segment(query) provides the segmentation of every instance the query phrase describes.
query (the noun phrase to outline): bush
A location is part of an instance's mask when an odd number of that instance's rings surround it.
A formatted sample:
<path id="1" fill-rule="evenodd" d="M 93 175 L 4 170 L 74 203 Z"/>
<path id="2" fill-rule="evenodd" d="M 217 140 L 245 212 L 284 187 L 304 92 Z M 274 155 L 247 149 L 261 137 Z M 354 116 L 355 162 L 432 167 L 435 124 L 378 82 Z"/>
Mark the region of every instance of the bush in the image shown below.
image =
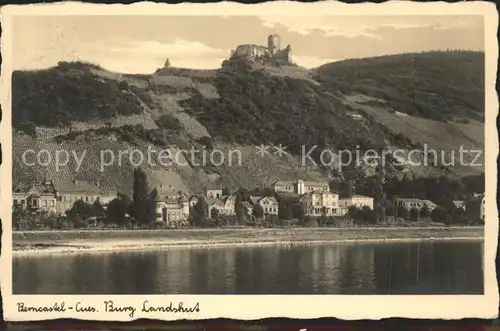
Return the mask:
<path id="1" fill-rule="evenodd" d="M 58 220 L 56 217 L 52 216 L 48 216 L 41 218 L 41 219 L 40 223 L 45 227 L 49 229 L 57 229 L 59 226 Z"/>
<path id="2" fill-rule="evenodd" d="M 77 216 L 72 220 L 73 226 L 73 227 L 77 229 L 84 228 L 88 227 L 88 221 L 79 216 Z"/>

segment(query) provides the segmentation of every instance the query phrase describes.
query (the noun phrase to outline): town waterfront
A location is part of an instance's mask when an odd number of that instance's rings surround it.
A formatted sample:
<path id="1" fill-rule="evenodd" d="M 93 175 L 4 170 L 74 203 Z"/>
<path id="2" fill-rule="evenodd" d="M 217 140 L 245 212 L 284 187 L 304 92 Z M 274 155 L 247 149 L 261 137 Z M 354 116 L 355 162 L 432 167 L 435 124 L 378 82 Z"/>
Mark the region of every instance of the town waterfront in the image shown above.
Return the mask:
<path id="1" fill-rule="evenodd" d="M 477 240 L 431 241 L 388 243 L 344 243 L 304 245 L 230 246 L 215 248 L 185 248 L 154 250 L 89 253 L 63 255 L 54 254 L 13 256 L 13 294 L 483 294 L 483 241 Z"/>
<path id="2" fill-rule="evenodd" d="M 482 240 L 484 236 L 484 227 L 477 226 L 457 227 L 364 227 L 342 228 L 325 227 L 305 228 L 288 227 L 282 228 L 256 228 L 248 227 L 171 229 L 141 230 L 106 229 L 94 230 L 59 230 L 37 231 L 13 231 L 13 249 L 15 255 L 32 255 L 60 253 L 74 253 L 128 250 L 148 250 L 172 248 L 189 247 L 242 246 L 272 244 L 306 244 L 362 242 L 402 242 L 429 240 L 456 240 L 471 239 Z"/>

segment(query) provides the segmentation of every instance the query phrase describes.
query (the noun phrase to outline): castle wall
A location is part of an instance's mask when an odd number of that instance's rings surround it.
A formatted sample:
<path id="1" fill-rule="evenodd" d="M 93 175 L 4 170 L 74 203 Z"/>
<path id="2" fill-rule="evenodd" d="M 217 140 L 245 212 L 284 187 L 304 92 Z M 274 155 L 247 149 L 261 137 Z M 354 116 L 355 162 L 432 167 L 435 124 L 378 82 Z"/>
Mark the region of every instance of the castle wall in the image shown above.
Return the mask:
<path id="1" fill-rule="evenodd" d="M 281 44 L 280 36 L 276 34 L 273 34 L 268 37 L 268 43 L 267 47 L 252 44 L 240 45 L 232 52 L 231 56 L 245 57 L 251 60 L 261 57 L 267 56 L 280 63 L 284 64 L 291 63 L 291 48 L 289 44 L 285 49 L 280 49 L 280 42 Z"/>
<path id="2" fill-rule="evenodd" d="M 254 58 L 259 56 L 263 56 L 268 53 L 268 49 L 263 46 L 253 45 L 239 45 L 236 49 L 234 53 L 237 56 L 244 56 L 250 58 Z"/>

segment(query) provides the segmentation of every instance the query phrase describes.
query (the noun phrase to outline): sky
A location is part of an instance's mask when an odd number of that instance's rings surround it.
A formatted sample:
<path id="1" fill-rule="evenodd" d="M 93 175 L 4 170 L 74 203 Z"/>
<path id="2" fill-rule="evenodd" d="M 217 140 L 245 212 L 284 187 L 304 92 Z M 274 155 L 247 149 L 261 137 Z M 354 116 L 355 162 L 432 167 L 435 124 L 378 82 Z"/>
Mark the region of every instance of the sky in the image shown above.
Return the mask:
<path id="1" fill-rule="evenodd" d="M 97 64 L 108 70 L 124 73 L 151 73 L 163 65 L 167 57 L 174 67 L 205 69 L 218 68 L 223 60 L 229 57 L 231 50 L 240 44 L 252 44 L 267 45 L 267 35 L 274 32 L 280 34 L 282 49 L 290 43 L 292 50 L 292 59 L 296 64 L 308 68 L 313 68 L 326 63 L 351 58 L 360 58 L 401 53 L 451 49 L 484 50 L 484 24 L 482 16 L 439 16 L 435 15 L 415 16 L 212 16 L 21 16 L 15 16 L 13 23 L 15 34 L 13 49 L 14 69 L 38 69 L 54 66 L 60 61 L 82 61 Z"/>

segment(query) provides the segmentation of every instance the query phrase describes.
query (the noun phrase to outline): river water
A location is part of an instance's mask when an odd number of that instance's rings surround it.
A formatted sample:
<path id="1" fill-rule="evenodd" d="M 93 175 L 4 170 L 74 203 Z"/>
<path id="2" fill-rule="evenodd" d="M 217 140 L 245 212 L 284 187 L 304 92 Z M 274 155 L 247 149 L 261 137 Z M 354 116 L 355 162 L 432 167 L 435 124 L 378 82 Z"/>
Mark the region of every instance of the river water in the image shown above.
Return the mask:
<path id="1" fill-rule="evenodd" d="M 13 294 L 483 294 L 483 243 L 479 241 L 448 242 L 393 243 L 363 244 L 359 243 L 318 245 L 230 247 L 199 249 L 176 249 L 141 252 L 87 253 L 71 255 L 27 256 L 15 257 L 13 263 Z"/>

